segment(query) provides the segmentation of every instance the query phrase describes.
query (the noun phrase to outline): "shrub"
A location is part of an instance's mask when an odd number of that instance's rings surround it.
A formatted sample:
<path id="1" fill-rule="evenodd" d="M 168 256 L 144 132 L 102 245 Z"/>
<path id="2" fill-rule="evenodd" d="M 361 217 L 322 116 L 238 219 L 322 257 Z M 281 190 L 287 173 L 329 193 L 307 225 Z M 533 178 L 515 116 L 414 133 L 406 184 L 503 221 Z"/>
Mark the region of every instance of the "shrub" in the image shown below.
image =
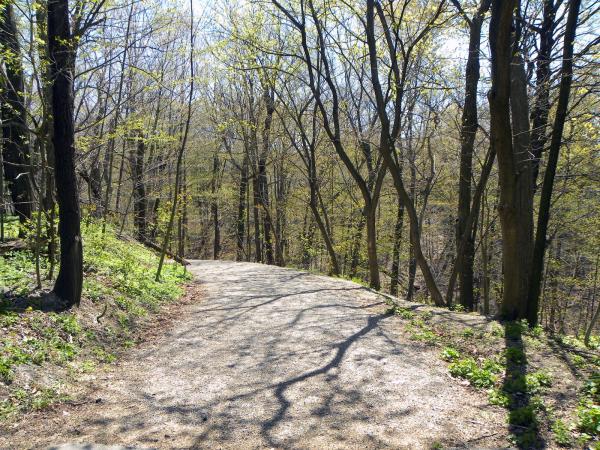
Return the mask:
<path id="1" fill-rule="evenodd" d="M 578 407 L 578 429 L 583 432 L 595 436 L 600 435 L 600 406 L 594 404 L 589 401 L 585 401 Z"/>
<path id="2" fill-rule="evenodd" d="M 502 390 L 498 389 L 491 389 L 488 394 L 488 399 L 490 404 L 507 408 L 511 405 L 511 401 L 510 397 Z"/>
<path id="3" fill-rule="evenodd" d="M 449 371 L 452 376 L 467 379 L 470 383 L 472 385 L 479 388 L 488 388 L 493 386 L 497 381 L 497 377 L 490 369 L 481 368 L 473 358 L 465 358 L 455 361 L 449 365 Z"/>
<path id="4" fill-rule="evenodd" d="M 470 338 L 474 336 L 474 330 L 471 328 L 467 328 L 462 332 L 462 336 L 466 338 Z"/>
<path id="5" fill-rule="evenodd" d="M 441 358 L 448 362 L 453 361 L 454 361 L 460 358 L 460 354 L 459 351 L 451 347 L 446 347 L 442 350 L 441 354 Z"/>
<path id="6" fill-rule="evenodd" d="M 572 436 L 570 431 L 566 425 L 561 420 L 557 419 L 552 423 L 551 430 L 553 432 L 555 441 L 562 446 L 570 446 L 572 443 Z"/>

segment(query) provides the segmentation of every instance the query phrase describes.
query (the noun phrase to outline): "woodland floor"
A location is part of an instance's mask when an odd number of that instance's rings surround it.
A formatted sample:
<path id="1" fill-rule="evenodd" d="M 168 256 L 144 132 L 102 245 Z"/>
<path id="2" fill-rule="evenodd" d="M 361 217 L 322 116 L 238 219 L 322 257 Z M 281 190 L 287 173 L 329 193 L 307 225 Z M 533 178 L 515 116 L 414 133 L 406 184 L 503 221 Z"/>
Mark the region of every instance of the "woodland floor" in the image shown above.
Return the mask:
<path id="1" fill-rule="evenodd" d="M 190 267 L 201 285 L 202 296 L 183 306 L 177 319 L 140 346 L 130 351 L 117 365 L 79 384 L 79 400 L 25 418 L 0 435 L 0 448 L 36 448 L 67 443 L 115 444 L 151 448 L 373 448 L 502 447 L 507 447 L 506 409 L 489 405 L 485 394 L 451 378 L 437 348 L 407 338 L 381 297 L 354 283 L 293 270 L 248 263 L 196 261 Z"/>

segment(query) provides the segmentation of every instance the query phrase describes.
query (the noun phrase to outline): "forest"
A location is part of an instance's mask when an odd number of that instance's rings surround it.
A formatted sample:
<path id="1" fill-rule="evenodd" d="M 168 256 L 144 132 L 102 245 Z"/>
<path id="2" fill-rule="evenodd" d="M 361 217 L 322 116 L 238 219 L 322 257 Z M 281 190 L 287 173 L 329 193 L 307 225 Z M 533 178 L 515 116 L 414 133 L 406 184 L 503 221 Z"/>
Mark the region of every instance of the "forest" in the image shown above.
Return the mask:
<path id="1" fill-rule="evenodd" d="M 219 260 L 260 263 L 347 279 L 385 295 L 389 302 L 424 304 L 461 313 L 507 321 L 570 342 L 598 364 L 600 317 L 599 276 L 600 250 L 600 3 L 588 0 L 192 0 L 0 0 L 0 302 L 7 315 L 34 304 L 55 322 L 65 312 L 69 314 L 115 280 L 97 278 L 105 264 L 122 277 L 128 314 L 135 299 L 179 296 L 191 260 Z M 593 424 L 590 440 L 600 431 L 600 408 L 596 392 Z M 144 269 L 124 262 L 140 257 Z M 13 363 L 7 349 L 0 356 Z"/>

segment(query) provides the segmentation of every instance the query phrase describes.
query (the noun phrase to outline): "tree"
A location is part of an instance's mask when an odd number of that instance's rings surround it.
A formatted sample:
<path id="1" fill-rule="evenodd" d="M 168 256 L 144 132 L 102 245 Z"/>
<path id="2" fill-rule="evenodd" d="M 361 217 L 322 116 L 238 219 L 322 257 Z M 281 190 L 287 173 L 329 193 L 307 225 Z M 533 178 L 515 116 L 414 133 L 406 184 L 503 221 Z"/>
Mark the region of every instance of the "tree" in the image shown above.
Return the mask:
<path id="1" fill-rule="evenodd" d="M 562 142 L 563 132 L 568 110 L 568 106 L 573 74 L 573 51 L 581 0 L 570 0 L 564 38 L 562 65 L 560 75 L 561 79 L 560 83 L 558 103 L 556 109 L 547 165 L 544 177 L 539 208 L 530 282 L 528 296 L 526 317 L 531 325 L 537 324 L 542 275 L 544 264 L 544 255 L 546 247 L 548 223 L 550 218 L 551 201 L 559 155 Z"/>
<path id="2" fill-rule="evenodd" d="M 511 125 L 511 103 L 515 112 L 517 108 L 514 104 L 515 96 L 511 91 L 511 64 L 515 47 L 511 31 L 513 20 L 514 1 L 493 0 L 489 35 L 491 55 L 491 75 L 492 87 L 489 95 L 491 132 L 490 133 L 491 144 L 498 157 L 500 196 L 500 203 L 498 207 L 502 231 L 503 267 L 503 294 L 501 306 L 501 315 L 509 320 L 525 318 L 527 313 L 527 299 L 530 268 L 531 228 L 528 224 L 531 220 L 532 211 L 530 194 L 531 184 L 531 166 L 527 152 L 521 151 L 525 146 L 517 142 L 513 143 L 513 129 Z"/>
<path id="3" fill-rule="evenodd" d="M 194 79 L 195 73 L 194 62 L 194 29 L 193 0 L 190 0 L 190 17 L 189 40 L 189 62 L 190 78 L 186 117 L 183 129 L 183 133 L 177 155 L 177 159 L 175 169 L 175 179 L 172 204 L 168 222 L 161 250 L 159 262 L 155 278 L 156 282 L 160 280 L 161 273 L 171 236 L 178 204 L 178 199 L 180 190 L 181 174 L 181 168 L 189 134 L 190 126 L 192 115 L 192 106 L 194 91 Z"/>
<path id="4" fill-rule="evenodd" d="M 59 210 L 60 267 L 53 291 L 67 308 L 80 303 L 83 280 L 83 253 L 80 228 L 80 215 L 79 196 L 75 167 L 75 149 L 74 145 L 75 135 L 73 113 L 74 102 L 73 97 L 73 81 L 75 61 L 75 50 L 70 25 L 68 0 L 50 0 L 48 4 L 48 36 L 49 54 L 51 62 L 53 130 L 53 141 L 57 198 Z"/>
<path id="5" fill-rule="evenodd" d="M 365 28 L 369 54 L 372 85 L 381 129 L 379 149 L 391 173 L 398 197 L 406 209 L 410 226 L 411 244 L 414 250 L 416 260 L 420 268 L 434 303 L 439 306 L 444 305 L 444 301 L 421 247 L 421 233 L 418 216 L 414 202 L 414 198 L 410 197 L 405 187 L 396 150 L 396 142 L 402 127 L 402 111 L 406 77 L 412 54 L 418 44 L 424 39 L 434 26 L 443 9 L 444 2 L 440 3 L 431 16 L 427 17 L 421 29 L 406 42 L 401 41 L 399 35 L 394 32 L 397 18 L 392 15 L 391 27 L 382 6 L 374 0 L 367 0 L 367 6 Z M 388 115 L 388 101 L 380 80 L 375 31 L 375 14 L 377 14 L 384 33 L 384 38 L 391 63 L 391 79 L 393 80 L 394 92 L 391 102 L 393 106 L 393 120 Z M 399 45 L 403 59 L 399 64 L 396 50 Z"/>
<path id="6" fill-rule="evenodd" d="M 276 0 L 272 0 L 274 4 L 290 21 L 301 37 L 301 54 L 295 56 L 305 63 L 307 74 L 307 83 L 311 90 L 320 114 L 323 126 L 337 155 L 360 190 L 364 205 L 362 214 L 366 223 L 369 282 L 371 287 L 378 290 L 381 286 L 377 250 L 376 214 L 381 192 L 382 185 L 388 168 L 380 161 L 364 178 L 347 149 L 342 138 L 341 107 L 342 98 L 339 91 L 339 87 L 334 77 L 333 69 L 334 65 L 329 52 L 327 39 L 330 35 L 324 28 L 324 23 L 312 0 L 300 3 L 300 17 L 296 18 L 291 11 Z M 309 21 L 314 26 L 316 55 L 311 50 L 307 25 Z"/>
<path id="7" fill-rule="evenodd" d="M 457 217 L 457 254 L 462 254 L 462 263 L 459 269 L 460 304 L 469 311 L 473 310 L 474 305 L 473 288 L 473 266 L 475 249 L 474 244 L 475 236 L 473 231 L 467 229 L 467 222 L 471 209 L 471 186 L 473 174 L 472 165 L 475 139 L 478 128 L 477 91 L 480 74 L 480 63 L 479 58 L 481 42 L 481 31 L 485 16 L 491 4 L 491 0 L 482 0 L 475 14 L 470 19 L 460 5 L 459 1 L 455 0 L 453 2 L 463 17 L 469 28 L 469 44 L 465 75 L 465 93 L 460 135 L 461 143 L 459 183 L 459 197 Z M 465 245 L 461 247 L 463 233 L 468 235 Z"/>
<path id="8" fill-rule="evenodd" d="M 14 210 L 22 225 L 31 217 L 32 205 L 29 182 L 30 172 L 30 154 L 28 132 L 26 120 L 27 114 L 24 97 L 25 86 L 20 47 L 12 0 L 0 3 L 0 49 L 5 71 L 2 75 L 0 85 L 0 114 L 2 126 L 3 150 L 3 169 L 7 184 L 10 191 Z M 23 234 L 23 227 L 19 232 Z"/>

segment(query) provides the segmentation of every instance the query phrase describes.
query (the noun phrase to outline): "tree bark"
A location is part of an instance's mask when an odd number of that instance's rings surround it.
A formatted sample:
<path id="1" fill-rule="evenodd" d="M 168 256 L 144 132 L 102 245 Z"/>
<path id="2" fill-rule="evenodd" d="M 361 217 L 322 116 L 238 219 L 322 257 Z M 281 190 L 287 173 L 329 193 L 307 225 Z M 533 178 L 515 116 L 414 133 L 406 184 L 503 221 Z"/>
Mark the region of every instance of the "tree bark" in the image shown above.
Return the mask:
<path id="1" fill-rule="evenodd" d="M 550 214 L 551 201 L 565 121 L 567 116 L 573 71 L 573 49 L 581 0 L 571 0 L 569 4 L 568 16 L 565 31 L 559 95 L 549 151 L 548 160 L 541 193 L 536 232 L 530 283 L 528 297 L 527 320 L 533 325 L 537 323 L 539 303 L 547 231 Z"/>
<path id="2" fill-rule="evenodd" d="M 211 203 L 211 211 L 213 226 L 213 260 L 219 260 L 222 248 L 221 245 L 221 235 L 219 213 L 219 205 L 217 199 L 217 194 L 219 170 L 220 164 L 217 151 L 214 152 L 213 159 L 213 170 L 211 184 L 211 192 L 212 196 Z"/>
<path id="3" fill-rule="evenodd" d="M 459 273 L 460 304 L 468 311 L 472 311 L 474 306 L 473 287 L 473 279 L 474 245 L 475 235 L 470 230 L 464 248 L 460 248 L 462 237 L 467 227 L 467 221 L 470 213 L 471 201 L 471 186 L 473 174 L 472 165 L 475 139 L 478 127 L 477 91 L 480 74 L 480 60 L 479 56 L 481 43 L 481 31 L 486 12 L 489 8 L 491 0 L 483 0 L 474 16 L 468 21 L 469 27 L 469 46 L 465 77 L 465 101 L 462 116 L 462 124 L 460 136 L 461 143 L 459 185 L 459 196 L 457 220 L 457 235 L 456 239 L 457 253 L 462 252 L 462 262 Z"/>
<path id="4" fill-rule="evenodd" d="M 142 242 L 148 238 L 147 231 L 147 209 L 146 188 L 144 180 L 145 154 L 146 146 L 143 133 L 140 129 L 138 133 L 136 145 L 132 150 L 131 161 L 131 169 L 133 186 L 134 208 L 134 223 L 136 231 L 136 236 L 138 240 Z"/>
<path id="5" fill-rule="evenodd" d="M 245 253 L 244 245 L 245 229 L 246 224 L 245 221 L 246 193 L 248 186 L 248 181 L 249 159 L 247 153 L 245 153 L 240 172 L 239 196 L 238 199 L 238 212 L 237 216 L 236 237 L 237 248 L 236 255 L 236 261 L 241 261 L 245 260 L 244 252 Z"/>
<path id="6" fill-rule="evenodd" d="M 531 222 L 531 197 L 527 197 L 531 179 L 524 144 L 519 141 L 521 134 L 517 135 L 514 145 L 510 114 L 512 105 L 513 113 L 527 113 L 519 110 L 515 101 L 521 92 L 511 94 L 511 63 L 513 59 L 513 51 L 518 45 L 513 46 L 511 32 L 515 2 L 511 0 L 493 0 L 489 35 L 491 54 L 491 63 L 492 87 L 489 95 L 491 134 L 491 144 L 498 157 L 500 196 L 500 203 L 498 207 L 502 231 L 503 265 L 504 274 L 501 313 L 502 317 L 509 320 L 526 318 L 527 308 L 527 291 L 530 257 L 527 251 L 531 241 L 531 228 L 525 223 L 527 214 Z M 514 86 L 520 86 L 520 73 L 513 73 Z M 514 122 L 517 128 L 524 126 L 517 118 Z"/>
<path id="7" fill-rule="evenodd" d="M 398 201 L 396 222 L 394 232 L 394 237 L 392 263 L 390 287 L 390 295 L 396 296 L 398 295 L 399 273 L 400 257 L 404 212 L 404 208 L 402 202 Z"/>
<path id="8" fill-rule="evenodd" d="M 60 268 L 54 287 L 54 292 L 65 304 L 66 308 L 80 303 L 83 278 L 83 254 L 80 227 L 80 209 L 75 167 L 74 127 L 73 110 L 73 81 L 75 54 L 70 27 L 68 0 L 53 0 L 48 3 L 48 34 L 52 81 L 53 143 L 55 158 L 55 175 L 59 213 L 60 259 Z"/>
<path id="9" fill-rule="evenodd" d="M 11 53 L 11 58 L 6 58 L 4 64 L 6 75 L 1 87 L 0 102 L 0 113 L 2 125 L 2 136 L 4 140 L 3 155 L 4 176 L 11 194 L 14 211 L 22 225 L 31 218 L 32 208 L 32 201 L 29 186 L 30 152 L 27 135 L 26 112 L 24 100 L 24 79 L 20 47 L 17 34 L 17 30 L 12 1 L 7 1 L 0 5 L 0 49 Z M 21 236 L 23 232 L 22 226 L 19 232 Z"/>

